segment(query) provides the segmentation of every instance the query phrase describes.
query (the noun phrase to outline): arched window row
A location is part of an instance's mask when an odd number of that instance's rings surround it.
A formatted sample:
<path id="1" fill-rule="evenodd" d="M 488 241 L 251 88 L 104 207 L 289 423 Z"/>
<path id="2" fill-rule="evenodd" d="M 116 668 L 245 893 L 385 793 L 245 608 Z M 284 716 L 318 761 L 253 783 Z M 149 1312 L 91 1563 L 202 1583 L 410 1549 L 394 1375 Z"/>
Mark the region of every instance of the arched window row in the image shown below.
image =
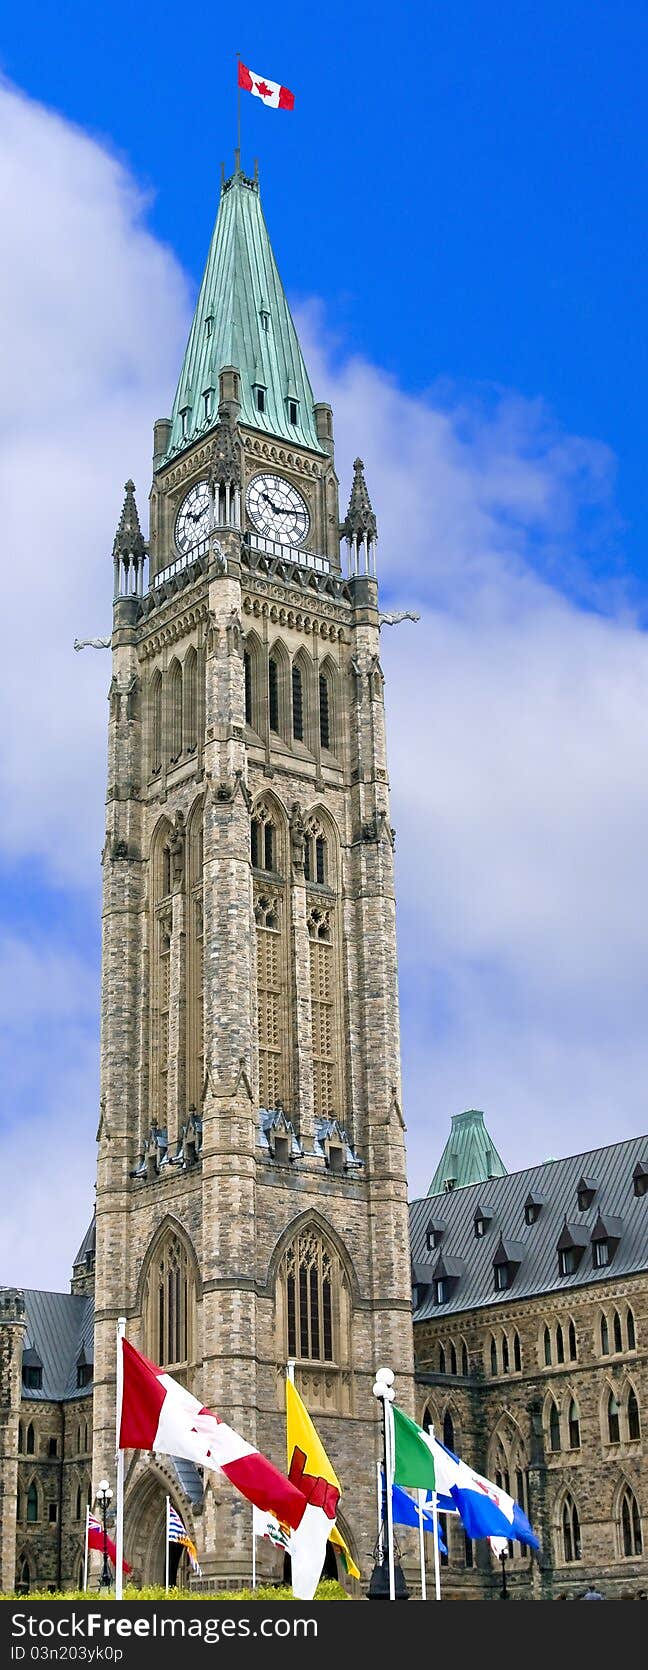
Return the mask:
<path id="1" fill-rule="evenodd" d="M 504 1491 L 515 1499 L 528 1517 L 529 1507 L 528 1459 L 522 1435 L 514 1424 L 504 1418 L 496 1428 L 489 1442 L 487 1468 L 488 1476 Z M 509 1540 L 509 1556 L 524 1561 L 529 1558 L 529 1546 Z"/>
<path id="2" fill-rule="evenodd" d="M 485 1367 L 492 1377 L 522 1372 L 522 1352 L 520 1336 L 517 1329 L 492 1331 L 487 1337 L 485 1348 Z"/>
<path id="3" fill-rule="evenodd" d="M 438 1348 L 438 1369 L 440 1374 L 467 1377 L 469 1373 L 469 1362 L 467 1346 L 464 1339 L 440 1342 Z"/>
<path id="4" fill-rule="evenodd" d="M 150 948 L 149 1033 L 150 1088 L 152 1122 L 165 1134 L 176 1163 L 183 1158 L 177 1147 L 190 1114 L 200 1107 L 204 1083 L 203 942 L 203 813 L 201 800 L 196 802 L 186 821 L 179 811 L 173 825 L 166 819 L 158 826 L 152 842 L 150 861 Z M 174 933 L 184 936 L 184 955 L 173 956 Z M 182 915 L 178 915 L 174 895 L 183 892 Z"/>
<path id="5" fill-rule="evenodd" d="M 578 1357 L 577 1337 L 575 1324 L 572 1318 L 543 1323 L 539 1351 L 540 1366 L 557 1366 L 576 1361 Z"/>
<path id="6" fill-rule="evenodd" d="M 300 650 L 291 660 L 283 642 L 275 642 L 266 653 L 258 638 L 249 635 L 244 652 L 245 704 L 245 720 L 250 729 L 263 738 L 274 735 L 288 745 L 300 744 L 314 755 L 319 750 L 333 754 L 339 751 L 336 741 L 339 725 L 339 684 L 337 668 L 329 657 L 316 666 L 305 650 Z"/>
<path id="7" fill-rule="evenodd" d="M 545 1446 L 548 1451 L 554 1454 L 564 1451 L 578 1451 L 581 1447 L 581 1423 L 578 1401 L 571 1392 L 565 1398 L 558 1400 L 552 1392 L 545 1403 L 544 1418 Z"/>
<path id="8" fill-rule="evenodd" d="M 164 767 L 170 770 L 196 754 L 202 726 L 203 698 L 203 678 L 202 661 L 194 647 L 190 646 L 182 660 L 175 655 L 165 673 L 158 667 L 154 672 L 149 683 L 147 721 L 149 776 L 154 777 L 160 775 Z"/>
<path id="9" fill-rule="evenodd" d="M 269 795 L 254 806 L 249 827 L 256 942 L 258 1073 L 260 1107 L 269 1110 L 280 1108 L 291 1115 L 292 1055 L 292 1006 L 289 995 L 290 969 L 289 899 L 288 895 L 289 849 L 297 872 L 303 861 L 310 984 L 310 1008 L 314 1114 L 317 1119 L 341 1118 L 344 1112 L 341 974 L 338 966 L 337 841 L 323 814 L 311 813 L 305 819 L 299 808 L 294 808 L 289 829 L 287 812 Z"/>
<path id="10" fill-rule="evenodd" d="M 643 1535 L 640 1509 L 634 1492 L 629 1484 L 625 1484 L 620 1495 L 616 1517 L 616 1538 L 618 1555 L 622 1558 L 635 1558 L 643 1554 Z"/>
<path id="11" fill-rule="evenodd" d="M 638 1396 L 632 1383 L 627 1383 L 620 1392 L 611 1387 L 606 1388 L 603 1399 L 602 1416 L 602 1430 L 604 1442 L 611 1445 L 636 1442 L 641 1438 L 641 1423 Z"/>
<path id="12" fill-rule="evenodd" d="M 605 1357 L 635 1351 L 637 1347 L 637 1341 L 635 1319 L 632 1307 L 627 1304 L 622 1312 L 615 1307 L 610 1310 L 602 1310 L 598 1319 L 597 1337 L 595 1342 L 598 1354 Z"/>

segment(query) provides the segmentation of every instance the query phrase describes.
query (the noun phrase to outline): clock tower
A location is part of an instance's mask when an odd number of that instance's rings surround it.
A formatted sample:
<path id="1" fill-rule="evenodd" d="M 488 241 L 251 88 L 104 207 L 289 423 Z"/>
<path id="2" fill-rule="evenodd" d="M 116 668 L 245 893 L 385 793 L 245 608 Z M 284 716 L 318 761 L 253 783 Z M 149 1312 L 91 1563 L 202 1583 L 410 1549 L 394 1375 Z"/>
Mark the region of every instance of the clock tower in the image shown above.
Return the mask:
<path id="1" fill-rule="evenodd" d="M 285 1466 L 284 1374 L 287 1359 L 343 1486 L 340 1526 L 365 1577 L 375 1541 L 375 1474 L 380 1429 L 371 1385 L 379 1364 L 395 1368 L 400 1402 L 410 1405 L 413 1370 L 404 1132 L 401 1107 L 394 895 L 376 570 L 376 521 L 358 458 L 346 518 L 340 521 L 331 407 L 314 397 L 263 219 L 258 181 L 237 170 L 222 186 L 217 219 L 171 415 L 155 422 L 149 544 L 143 538 L 130 481 L 115 539 L 106 834 L 103 856 L 102 1037 L 97 1209 L 94 1477 L 115 1471 L 115 1320 L 126 1314 L 130 1339 L 281 1466 Z M 126 1459 L 125 1549 L 138 1578 L 162 1580 L 165 1494 L 169 1493 L 195 1539 L 207 1581 L 249 1577 L 252 1509 L 220 1475 L 201 1474 L 187 1462 L 130 1453 Z M 258 1567 L 281 1576 L 280 1556 L 264 1541 Z"/>

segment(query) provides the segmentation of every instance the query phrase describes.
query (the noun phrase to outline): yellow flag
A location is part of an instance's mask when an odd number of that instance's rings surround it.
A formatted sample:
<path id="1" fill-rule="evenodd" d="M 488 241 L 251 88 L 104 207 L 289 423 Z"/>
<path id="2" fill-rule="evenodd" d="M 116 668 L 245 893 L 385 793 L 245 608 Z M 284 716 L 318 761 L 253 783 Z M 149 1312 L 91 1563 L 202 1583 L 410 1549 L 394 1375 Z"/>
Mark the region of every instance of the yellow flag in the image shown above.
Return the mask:
<path id="1" fill-rule="evenodd" d="M 292 1480 L 319 1504 L 326 1495 L 332 1508 L 338 1501 L 333 1502 L 334 1493 L 338 1498 L 341 1493 L 341 1486 L 307 1410 L 293 1383 L 286 1378 L 287 1446 L 288 1473 Z M 334 1525 L 328 1540 L 340 1548 L 349 1574 L 359 1579 L 360 1573 L 340 1532 Z M 324 1481 L 319 1486 L 317 1481 Z"/>

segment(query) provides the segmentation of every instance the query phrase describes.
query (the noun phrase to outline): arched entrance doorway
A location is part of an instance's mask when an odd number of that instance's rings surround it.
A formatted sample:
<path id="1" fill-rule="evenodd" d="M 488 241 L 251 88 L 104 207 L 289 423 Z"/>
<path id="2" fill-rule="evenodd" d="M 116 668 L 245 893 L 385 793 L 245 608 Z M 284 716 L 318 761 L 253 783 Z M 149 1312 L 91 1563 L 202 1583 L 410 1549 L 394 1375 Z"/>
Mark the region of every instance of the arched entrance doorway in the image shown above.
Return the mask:
<path id="1" fill-rule="evenodd" d="M 132 1583 L 143 1586 L 164 1586 L 165 1577 L 166 1495 L 170 1494 L 167 1479 L 154 1466 L 146 1468 L 126 1491 L 124 1514 L 124 1555 L 133 1568 Z M 169 1586 L 189 1587 L 190 1566 L 186 1551 L 180 1544 L 171 1544 L 169 1551 Z M 191 1525 L 186 1507 L 172 1494 L 171 1499 L 192 1536 Z"/>

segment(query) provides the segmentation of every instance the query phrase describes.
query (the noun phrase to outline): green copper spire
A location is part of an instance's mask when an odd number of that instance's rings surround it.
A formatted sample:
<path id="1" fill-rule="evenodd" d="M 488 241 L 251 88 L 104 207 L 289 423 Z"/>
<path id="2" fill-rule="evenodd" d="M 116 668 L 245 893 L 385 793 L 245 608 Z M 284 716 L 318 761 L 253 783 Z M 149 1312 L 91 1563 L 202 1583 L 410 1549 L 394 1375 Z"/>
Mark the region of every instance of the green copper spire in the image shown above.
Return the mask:
<path id="1" fill-rule="evenodd" d="M 219 372 L 224 367 L 235 367 L 239 374 L 240 420 L 252 428 L 322 453 L 323 449 L 316 432 L 312 390 L 272 249 L 260 202 L 258 181 L 249 179 L 238 170 L 222 187 L 219 209 L 174 402 L 167 460 L 212 428 L 218 420 Z"/>
<path id="2" fill-rule="evenodd" d="M 456 1188 L 487 1181 L 491 1177 L 507 1175 L 507 1171 L 485 1126 L 483 1111 L 467 1110 L 452 1117 L 451 1132 L 427 1194 L 436 1195 L 446 1191 L 449 1187 Z"/>

